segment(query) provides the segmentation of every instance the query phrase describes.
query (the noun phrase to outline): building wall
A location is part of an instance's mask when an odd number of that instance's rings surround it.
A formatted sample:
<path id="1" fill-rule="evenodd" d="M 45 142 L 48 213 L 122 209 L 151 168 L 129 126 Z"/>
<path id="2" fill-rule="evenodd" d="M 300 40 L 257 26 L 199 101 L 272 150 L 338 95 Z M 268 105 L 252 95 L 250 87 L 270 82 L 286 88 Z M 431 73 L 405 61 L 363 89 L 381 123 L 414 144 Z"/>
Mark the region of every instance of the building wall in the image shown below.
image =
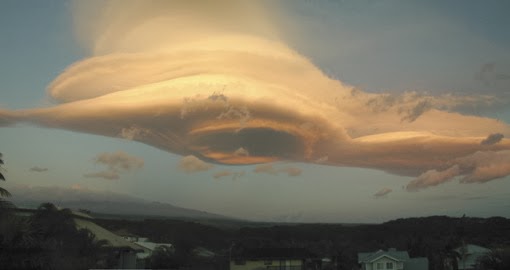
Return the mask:
<path id="1" fill-rule="evenodd" d="M 136 269 L 137 265 L 137 260 L 136 253 L 133 251 L 121 251 L 119 255 L 118 264 L 118 268 L 123 269 Z"/>
<path id="2" fill-rule="evenodd" d="M 383 257 L 379 259 L 370 264 L 367 264 L 366 270 L 379 270 L 382 268 L 378 268 L 377 265 L 378 263 L 382 263 L 383 270 L 388 270 L 387 265 L 387 263 L 391 263 L 393 264 L 393 268 L 390 270 L 402 270 L 403 268 L 403 263 L 395 261 L 386 257 Z"/>
<path id="3" fill-rule="evenodd" d="M 281 264 L 281 260 L 275 260 L 269 261 L 272 263 L 270 264 L 265 264 L 266 261 L 262 260 L 246 260 L 244 265 L 240 265 L 233 261 L 230 262 L 230 270 L 250 270 L 267 269 L 269 265 L 269 270 L 273 267 L 279 267 L 275 269 L 295 270 L 299 270 L 302 269 L 303 264 L 301 260 L 289 260 L 283 261 L 285 266 L 287 267 L 283 268 L 279 268 Z"/>

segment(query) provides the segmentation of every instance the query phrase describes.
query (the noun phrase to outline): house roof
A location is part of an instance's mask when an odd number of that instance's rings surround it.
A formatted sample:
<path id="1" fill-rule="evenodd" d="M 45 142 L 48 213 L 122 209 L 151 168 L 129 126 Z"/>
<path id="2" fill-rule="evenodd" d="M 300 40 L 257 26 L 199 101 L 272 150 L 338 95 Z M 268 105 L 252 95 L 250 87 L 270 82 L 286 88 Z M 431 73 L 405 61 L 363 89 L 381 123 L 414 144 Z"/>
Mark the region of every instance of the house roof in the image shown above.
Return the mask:
<path id="1" fill-rule="evenodd" d="M 137 251 L 143 251 L 143 248 L 135 244 L 130 242 L 98 225 L 91 221 L 91 220 L 79 218 L 74 218 L 75 223 L 77 228 L 82 229 L 86 229 L 90 231 L 94 235 L 96 240 L 104 240 L 108 241 L 107 246 L 115 248 L 122 248 L 131 249 Z"/>
<path id="2" fill-rule="evenodd" d="M 361 263 L 372 262 L 382 257 L 387 257 L 392 259 L 396 261 L 405 261 L 409 260 L 409 256 L 407 252 L 408 251 L 398 251 L 394 249 L 390 249 L 387 251 L 380 250 L 373 252 L 368 252 L 358 253 L 358 263 Z"/>
<path id="3" fill-rule="evenodd" d="M 146 241 L 136 241 L 135 243 L 138 245 L 143 247 L 151 251 L 154 251 L 157 247 L 161 246 L 165 246 L 171 248 L 172 246 L 172 244 L 168 243 L 157 243 Z"/>
<path id="4" fill-rule="evenodd" d="M 316 256 L 305 248 L 246 248 L 237 254 L 236 258 L 249 259 L 300 259 L 315 258 Z"/>
<path id="5" fill-rule="evenodd" d="M 480 254 L 487 253 L 491 252 L 491 250 L 487 248 L 480 246 L 471 244 L 467 244 L 469 245 L 462 246 L 454 250 L 460 253 L 462 253 L 462 249 L 464 248 L 466 249 L 466 253 L 464 254 Z"/>

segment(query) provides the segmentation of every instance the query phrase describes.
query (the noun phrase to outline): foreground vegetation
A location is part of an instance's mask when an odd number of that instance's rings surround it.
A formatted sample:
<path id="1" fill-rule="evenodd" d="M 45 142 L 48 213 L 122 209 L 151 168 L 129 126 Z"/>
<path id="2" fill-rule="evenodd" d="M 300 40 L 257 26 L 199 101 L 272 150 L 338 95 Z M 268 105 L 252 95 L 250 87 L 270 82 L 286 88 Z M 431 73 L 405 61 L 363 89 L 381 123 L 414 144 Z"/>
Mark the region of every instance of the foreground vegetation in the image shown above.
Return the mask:
<path id="1" fill-rule="evenodd" d="M 508 248 L 510 244 L 510 220 L 498 217 L 484 219 L 467 217 L 457 218 L 442 216 L 402 219 L 374 225 L 303 224 L 291 225 L 248 226 L 234 229 L 223 226 L 217 227 L 190 221 L 149 219 L 140 221 L 96 219 L 97 223 L 113 231 L 123 230 L 135 234 L 148 237 L 151 241 L 171 243 L 187 246 L 187 250 L 193 250 L 189 247 L 203 247 L 209 249 L 226 258 L 230 255 L 230 251 L 235 254 L 244 248 L 259 247 L 304 247 L 323 257 L 333 257 L 338 263 L 338 269 L 352 269 L 357 267 L 357 253 L 393 247 L 402 250 L 407 250 L 411 257 L 428 257 L 430 269 L 440 270 L 447 269 L 446 261 L 451 261 L 461 255 L 453 250 L 465 243 L 483 246 L 496 250 L 494 256 L 487 258 L 484 265 L 480 265 L 480 269 L 510 269 L 510 254 Z"/>

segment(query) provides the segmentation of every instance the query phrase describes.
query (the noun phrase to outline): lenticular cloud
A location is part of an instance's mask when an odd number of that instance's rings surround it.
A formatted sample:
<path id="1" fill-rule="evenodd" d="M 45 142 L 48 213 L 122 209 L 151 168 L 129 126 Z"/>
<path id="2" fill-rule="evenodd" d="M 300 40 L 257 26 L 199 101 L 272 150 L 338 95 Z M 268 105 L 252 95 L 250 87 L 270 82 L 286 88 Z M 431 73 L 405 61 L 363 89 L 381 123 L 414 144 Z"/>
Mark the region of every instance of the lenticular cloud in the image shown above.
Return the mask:
<path id="1" fill-rule="evenodd" d="M 203 160 L 223 164 L 254 164 L 285 160 L 343 166 L 374 168 L 392 173 L 417 177 L 408 189 L 416 190 L 440 183 L 461 175 L 463 182 L 483 182 L 510 174 L 502 162 L 490 166 L 481 162 L 465 163 L 483 154 L 509 157 L 510 141 L 502 136 L 510 136 L 510 127 L 505 123 L 492 119 L 455 113 L 455 108 L 469 104 L 490 104 L 495 98 L 488 96 L 427 96 L 412 92 L 396 95 L 366 93 L 326 76 L 304 56 L 293 50 L 281 39 L 268 8 L 255 1 L 212 0 L 182 1 L 83 1 L 76 4 L 76 35 L 90 51 L 90 56 L 71 65 L 48 86 L 48 93 L 58 104 L 53 107 L 15 111 L 0 110 L 0 125 L 27 122 L 46 127 L 65 129 L 138 141 L 184 156 L 192 155 Z M 501 134 L 497 143 L 481 143 L 489 134 Z"/>

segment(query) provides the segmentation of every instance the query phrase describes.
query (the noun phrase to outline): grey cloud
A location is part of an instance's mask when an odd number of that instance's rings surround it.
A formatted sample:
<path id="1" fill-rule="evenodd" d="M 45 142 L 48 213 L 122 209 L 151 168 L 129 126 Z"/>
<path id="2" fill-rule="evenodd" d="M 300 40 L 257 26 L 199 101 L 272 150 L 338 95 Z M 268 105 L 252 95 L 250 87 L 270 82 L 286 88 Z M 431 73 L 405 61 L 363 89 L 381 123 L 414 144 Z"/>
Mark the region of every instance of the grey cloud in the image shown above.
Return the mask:
<path id="1" fill-rule="evenodd" d="M 363 93 L 359 89 L 353 99 L 361 101 L 374 113 L 387 113 L 392 111 L 396 111 L 400 117 L 401 122 L 414 122 L 424 114 L 434 109 L 450 111 L 456 110 L 461 111 L 479 111 L 485 109 L 490 109 L 496 106 L 502 106 L 508 102 L 491 96 L 484 95 L 472 96 L 466 96 L 449 94 L 445 94 L 436 96 L 432 96 L 412 91 L 399 94 L 390 94 L 386 93 L 378 94 L 371 94 Z"/>
<path id="2" fill-rule="evenodd" d="M 282 172 L 284 172 L 288 174 L 288 176 L 298 176 L 302 174 L 302 170 L 300 168 L 294 167 L 285 167 L 279 170 Z"/>
<path id="3" fill-rule="evenodd" d="M 214 167 L 214 166 L 203 161 L 192 155 L 190 155 L 183 157 L 180 161 L 179 166 L 178 164 L 179 169 L 187 173 L 200 172 L 207 171 Z"/>
<path id="4" fill-rule="evenodd" d="M 277 168 L 274 167 L 273 164 L 260 164 L 255 167 L 254 172 L 257 173 L 264 173 L 272 175 L 277 175 L 280 173 L 284 173 L 288 175 L 289 176 L 298 176 L 302 174 L 302 170 L 300 168 L 288 166 Z"/>
<path id="5" fill-rule="evenodd" d="M 236 172 L 228 170 L 223 170 L 225 171 L 220 171 L 215 173 L 213 176 L 216 179 L 218 179 L 226 177 L 232 177 L 230 178 L 234 181 L 238 180 L 245 175 L 245 173 L 244 171 L 238 172 Z"/>
<path id="6" fill-rule="evenodd" d="M 130 155 L 122 151 L 116 151 L 118 152 L 108 153 L 107 152 L 99 154 L 94 158 L 94 162 L 97 164 L 103 165 L 107 167 L 107 170 L 102 171 L 93 173 L 87 173 L 83 175 L 86 178 L 101 178 L 109 180 L 113 180 L 120 179 L 120 174 L 134 170 L 141 169 L 144 165 L 143 159 Z"/>
<path id="7" fill-rule="evenodd" d="M 495 64 L 493 63 L 486 63 L 481 66 L 480 71 L 475 74 L 475 78 L 483 81 L 487 84 L 490 82 L 488 76 L 489 75 L 493 73 L 495 68 Z"/>
<path id="8" fill-rule="evenodd" d="M 214 93 L 207 98 L 214 101 L 221 101 L 226 103 L 227 101 L 228 103 L 228 97 L 221 93 L 216 93 L 216 92 Z"/>
<path id="9" fill-rule="evenodd" d="M 128 171 L 134 169 L 139 169 L 143 167 L 144 163 L 143 159 L 130 155 L 122 151 L 118 151 L 113 153 L 102 153 L 96 156 L 94 160 L 96 164 L 101 164 L 107 166 L 110 170 L 117 171 Z"/>
<path id="10" fill-rule="evenodd" d="M 454 177 L 458 176 L 461 172 L 459 165 L 455 165 L 447 169 L 440 171 L 433 169 L 434 170 L 429 170 L 422 174 L 416 179 L 410 182 L 405 188 L 409 191 L 416 191 L 427 187 L 434 186 L 438 185 L 450 180 Z"/>
<path id="11" fill-rule="evenodd" d="M 464 200 L 483 200 L 489 198 L 488 196 L 473 196 L 469 197 L 465 197 Z"/>
<path id="12" fill-rule="evenodd" d="M 374 197 L 378 198 L 383 197 L 392 192 L 392 189 L 388 188 L 384 188 L 380 190 L 373 195 Z"/>
<path id="13" fill-rule="evenodd" d="M 320 164 L 325 163 L 328 161 L 329 157 L 328 156 L 325 156 L 321 157 L 316 160 L 315 161 L 315 162 Z"/>
<path id="14" fill-rule="evenodd" d="M 433 107 L 430 101 L 426 100 L 422 100 L 417 104 L 411 108 L 410 108 L 406 110 L 401 110 L 401 111 L 404 115 L 401 120 L 403 121 L 407 121 L 412 122 L 414 121 L 423 114 L 428 111 L 432 109 Z"/>
<path id="15" fill-rule="evenodd" d="M 497 143 L 501 141 L 504 137 L 504 135 L 500 133 L 495 133 L 488 135 L 485 139 L 481 141 L 481 145 L 492 145 Z"/>
<path id="16" fill-rule="evenodd" d="M 272 164 L 259 164 L 261 165 L 257 165 L 254 169 L 254 172 L 257 173 L 264 173 L 273 175 L 277 175 L 278 174 L 278 170 L 275 169 Z"/>
<path id="17" fill-rule="evenodd" d="M 501 73 L 496 70 L 496 64 L 494 63 L 486 63 L 481 66 L 480 71 L 475 74 L 475 79 L 483 81 L 486 85 L 490 85 L 498 81 L 506 80 L 510 80 L 510 74 Z"/>
<path id="18" fill-rule="evenodd" d="M 479 151 L 473 154 L 453 160 L 451 163 L 454 163 L 449 168 L 439 171 L 434 169 L 427 171 L 411 182 L 405 188 L 410 191 L 415 191 L 429 187 L 438 185 L 452 180 L 458 177 L 461 183 L 482 183 L 501 178 L 510 175 L 510 150 L 506 150 L 504 151 Z"/>
<path id="19" fill-rule="evenodd" d="M 91 173 L 84 174 L 83 177 L 88 178 L 100 178 L 108 180 L 116 180 L 120 179 L 120 175 L 116 171 L 108 170 L 107 171 L 103 171 L 99 172 Z"/>
<path id="20" fill-rule="evenodd" d="M 138 127 L 135 125 L 128 128 L 122 128 L 120 134 L 119 132 L 119 137 L 129 140 L 143 140 L 144 136 L 146 136 L 150 134 L 150 130 L 143 128 Z"/>
<path id="21" fill-rule="evenodd" d="M 48 168 L 43 168 L 36 166 L 33 167 L 28 170 L 32 172 L 44 172 L 48 171 Z"/>

